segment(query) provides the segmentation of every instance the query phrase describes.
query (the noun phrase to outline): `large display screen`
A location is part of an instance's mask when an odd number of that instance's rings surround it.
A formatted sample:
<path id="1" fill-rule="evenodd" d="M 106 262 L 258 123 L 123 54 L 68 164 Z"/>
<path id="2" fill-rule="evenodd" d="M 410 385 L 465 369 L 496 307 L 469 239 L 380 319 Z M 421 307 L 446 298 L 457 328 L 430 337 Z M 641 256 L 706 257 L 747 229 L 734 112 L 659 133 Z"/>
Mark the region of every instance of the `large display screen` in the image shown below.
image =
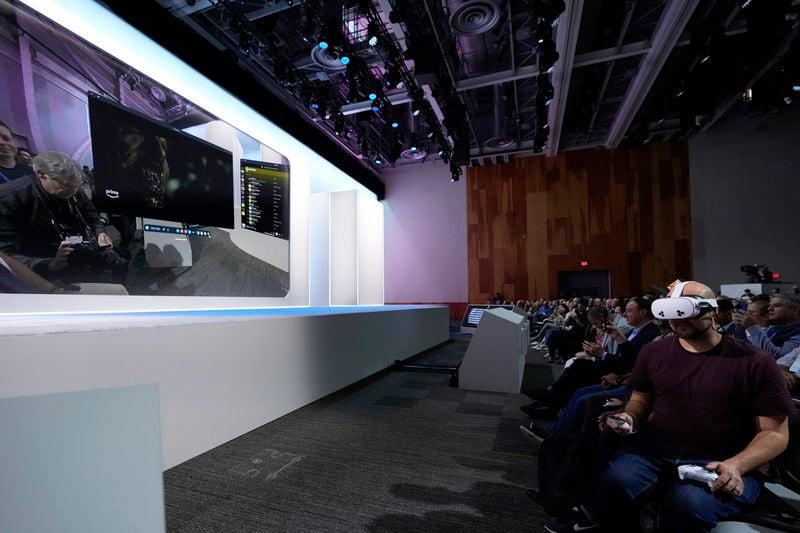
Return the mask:
<path id="1" fill-rule="evenodd" d="M 289 165 L 247 160 L 243 159 L 240 166 L 241 206 L 241 223 L 243 228 L 287 240 L 289 239 Z"/>
<path id="2" fill-rule="evenodd" d="M 234 229 L 234 196 L 232 154 L 228 151 L 134 112 L 94 93 L 89 93 L 90 130 L 94 163 L 95 204 L 98 209 L 119 215 L 151 218 L 176 222 Z"/>

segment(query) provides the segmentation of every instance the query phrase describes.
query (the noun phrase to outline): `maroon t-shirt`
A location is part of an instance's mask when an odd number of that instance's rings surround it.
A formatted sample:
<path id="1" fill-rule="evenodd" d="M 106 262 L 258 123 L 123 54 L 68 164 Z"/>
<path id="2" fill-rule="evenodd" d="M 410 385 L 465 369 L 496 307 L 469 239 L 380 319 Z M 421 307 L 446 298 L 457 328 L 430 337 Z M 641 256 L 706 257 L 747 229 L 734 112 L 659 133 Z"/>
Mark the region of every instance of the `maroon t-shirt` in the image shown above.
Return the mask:
<path id="1" fill-rule="evenodd" d="M 680 345 L 678 337 L 670 337 L 644 346 L 638 357 L 630 379 L 631 389 L 654 395 L 653 414 L 650 426 L 655 438 L 667 442 L 708 458 L 726 459 L 742 451 L 755 436 L 755 416 L 788 416 L 796 411 L 784 380 L 772 356 L 748 343 L 724 336 L 721 342 L 710 351 L 699 353 L 688 352 Z"/>

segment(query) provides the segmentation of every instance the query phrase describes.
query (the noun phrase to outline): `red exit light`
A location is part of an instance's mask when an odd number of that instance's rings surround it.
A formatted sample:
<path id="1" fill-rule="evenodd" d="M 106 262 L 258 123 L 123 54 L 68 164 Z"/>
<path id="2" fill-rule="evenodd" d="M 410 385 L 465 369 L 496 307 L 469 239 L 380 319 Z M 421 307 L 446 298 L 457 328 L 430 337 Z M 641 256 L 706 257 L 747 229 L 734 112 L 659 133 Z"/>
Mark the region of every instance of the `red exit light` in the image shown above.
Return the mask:
<path id="1" fill-rule="evenodd" d="M 774 280 L 780 279 L 780 273 L 774 272 L 776 273 L 772 273 L 772 279 L 776 279 Z"/>
<path id="2" fill-rule="evenodd" d="M 587 261 L 581 261 L 580 264 L 581 267 L 587 267 L 589 264 L 589 262 Z M 773 276 L 774 278 L 774 275 Z"/>

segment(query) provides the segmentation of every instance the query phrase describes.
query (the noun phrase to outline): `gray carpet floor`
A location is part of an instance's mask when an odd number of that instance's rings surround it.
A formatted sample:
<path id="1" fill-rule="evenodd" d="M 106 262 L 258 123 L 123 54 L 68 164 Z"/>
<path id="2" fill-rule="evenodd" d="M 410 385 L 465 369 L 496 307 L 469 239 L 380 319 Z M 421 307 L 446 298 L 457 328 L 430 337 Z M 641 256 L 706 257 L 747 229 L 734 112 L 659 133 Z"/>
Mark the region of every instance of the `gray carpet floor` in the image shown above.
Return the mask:
<path id="1" fill-rule="evenodd" d="M 521 437 L 518 426 L 528 421 L 518 408 L 528 402 L 526 396 L 468 391 L 448 387 L 448 375 L 397 371 L 385 372 L 292 413 L 165 472 L 166 523 L 169 532 L 255 532 L 364 531 L 368 532 L 449 531 L 536 531 L 544 518 L 543 512 L 524 492 L 536 482 L 535 445 Z M 422 357 L 418 362 L 449 365 L 458 363 L 467 347 L 468 337 L 455 336 L 451 342 Z M 524 387 L 549 385 L 556 368 L 548 366 L 533 352 L 526 367 Z"/>

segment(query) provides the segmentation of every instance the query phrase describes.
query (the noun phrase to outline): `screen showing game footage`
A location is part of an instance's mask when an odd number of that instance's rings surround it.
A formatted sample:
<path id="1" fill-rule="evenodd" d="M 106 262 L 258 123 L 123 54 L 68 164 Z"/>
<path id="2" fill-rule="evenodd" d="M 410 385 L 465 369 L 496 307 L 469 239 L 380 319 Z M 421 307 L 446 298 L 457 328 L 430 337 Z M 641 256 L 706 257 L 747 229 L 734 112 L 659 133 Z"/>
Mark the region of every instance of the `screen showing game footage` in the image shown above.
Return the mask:
<path id="1" fill-rule="evenodd" d="M 234 229 L 234 178 L 231 152 L 141 115 L 96 94 L 89 93 L 89 116 L 94 168 L 95 191 L 94 202 L 98 209 L 114 214 L 136 217 L 145 217 L 189 224 Z"/>

